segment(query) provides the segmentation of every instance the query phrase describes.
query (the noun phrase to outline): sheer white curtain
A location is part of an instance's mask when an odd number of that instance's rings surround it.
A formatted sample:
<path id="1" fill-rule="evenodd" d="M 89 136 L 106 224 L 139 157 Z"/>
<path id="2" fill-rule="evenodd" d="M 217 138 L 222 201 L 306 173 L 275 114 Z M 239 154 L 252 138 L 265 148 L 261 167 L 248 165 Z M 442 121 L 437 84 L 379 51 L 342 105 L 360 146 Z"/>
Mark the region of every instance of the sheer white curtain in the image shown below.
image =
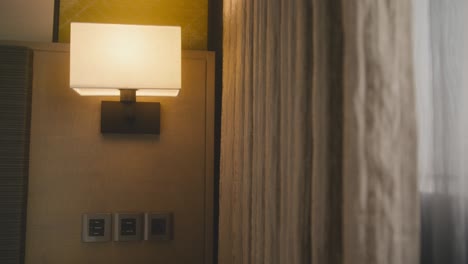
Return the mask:
<path id="1" fill-rule="evenodd" d="M 417 88 L 419 131 L 419 146 L 420 190 L 422 199 L 421 262 L 425 264 L 440 263 L 467 263 L 468 235 L 467 231 L 468 215 L 468 80 L 468 47 L 467 0 L 413 0 L 414 6 L 413 10 L 414 24 L 413 36 L 414 42 L 415 79 Z"/>

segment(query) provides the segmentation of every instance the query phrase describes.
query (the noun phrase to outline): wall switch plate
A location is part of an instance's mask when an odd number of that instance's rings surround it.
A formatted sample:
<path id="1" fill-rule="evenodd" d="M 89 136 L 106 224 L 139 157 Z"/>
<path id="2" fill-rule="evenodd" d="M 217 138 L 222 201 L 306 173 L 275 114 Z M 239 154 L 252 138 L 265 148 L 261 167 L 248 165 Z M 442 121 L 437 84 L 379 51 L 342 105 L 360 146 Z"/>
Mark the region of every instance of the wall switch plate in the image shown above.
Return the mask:
<path id="1" fill-rule="evenodd" d="M 138 241 L 142 240 L 143 215 L 144 214 L 138 213 L 114 213 L 114 241 Z"/>
<path id="2" fill-rule="evenodd" d="M 91 214 L 82 214 L 82 242 L 106 242 L 111 240 L 111 214 L 103 213 L 95 213 Z"/>
<path id="3" fill-rule="evenodd" d="M 172 219 L 172 214 L 168 212 L 156 212 L 152 213 L 145 213 L 145 231 L 144 240 L 172 240 L 172 224 L 173 226 Z"/>

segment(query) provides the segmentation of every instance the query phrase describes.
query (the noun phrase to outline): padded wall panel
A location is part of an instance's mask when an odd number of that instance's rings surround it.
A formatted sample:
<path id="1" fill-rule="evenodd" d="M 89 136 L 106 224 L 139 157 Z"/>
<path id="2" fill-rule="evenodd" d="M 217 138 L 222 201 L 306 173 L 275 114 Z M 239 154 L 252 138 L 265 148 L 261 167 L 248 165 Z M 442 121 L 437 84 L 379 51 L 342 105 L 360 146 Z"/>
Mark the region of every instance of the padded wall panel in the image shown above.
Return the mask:
<path id="1" fill-rule="evenodd" d="M 25 229 L 28 173 L 31 102 L 32 52 L 27 47 L 0 46 L 0 263 L 7 264 L 24 263 Z"/>

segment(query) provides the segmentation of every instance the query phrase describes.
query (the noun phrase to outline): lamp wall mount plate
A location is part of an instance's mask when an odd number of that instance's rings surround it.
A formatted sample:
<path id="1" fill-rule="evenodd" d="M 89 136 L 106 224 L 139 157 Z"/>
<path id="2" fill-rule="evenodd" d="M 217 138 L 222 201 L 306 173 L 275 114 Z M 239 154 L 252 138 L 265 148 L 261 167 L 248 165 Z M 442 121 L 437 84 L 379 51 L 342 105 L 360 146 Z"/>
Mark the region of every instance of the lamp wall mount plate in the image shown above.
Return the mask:
<path id="1" fill-rule="evenodd" d="M 115 101 L 103 101 L 101 104 L 101 133 L 137 134 L 160 134 L 160 103 L 156 102 L 141 102 L 127 103 Z"/>

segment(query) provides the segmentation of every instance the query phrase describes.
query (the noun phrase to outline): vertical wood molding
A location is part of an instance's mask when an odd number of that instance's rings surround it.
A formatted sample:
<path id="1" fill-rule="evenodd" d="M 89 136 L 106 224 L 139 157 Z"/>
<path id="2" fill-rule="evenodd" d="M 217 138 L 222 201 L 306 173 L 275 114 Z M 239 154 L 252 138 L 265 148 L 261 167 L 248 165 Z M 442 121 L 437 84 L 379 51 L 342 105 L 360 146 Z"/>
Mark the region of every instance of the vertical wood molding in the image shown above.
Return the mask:
<path id="1" fill-rule="evenodd" d="M 24 262 L 26 219 L 27 186 L 28 181 L 31 102 L 32 52 L 24 47 L 0 46 L 0 173 L 0 264 L 19 264 Z"/>
<path id="2" fill-rule="evenodd" d="M 215 54 L 211 52 L 205 52 L 206 62 L 206 76 L 205 99 L 205 169 L 205 187 L 204 191 L 205 195 L 205 217 L 204 221 L 205 225 L 205 247 L 204 264 L 210 264 L 214 263 L 213 259 L 214 249 L 214 232 L 213 228 L 214 224 L 214 184 L 215 166 L 214 162 L 215 150 L 214 146 L 215 142 L 215 82 Z"/>
<path id="3" fill-rule="evenodd" d="M 214 191 L 213 198 L 214 202 L 213 237 L 213 262 L 217 263 L 218 261 L 219 222 L 219 191 L 220 169 L 220 156 L 221 134 L 222 93 L 223 53 L 223 1 L 217 0 L 208 0 L 208 50 L 215 51 L 215 71 L 214 112 Z"/>

